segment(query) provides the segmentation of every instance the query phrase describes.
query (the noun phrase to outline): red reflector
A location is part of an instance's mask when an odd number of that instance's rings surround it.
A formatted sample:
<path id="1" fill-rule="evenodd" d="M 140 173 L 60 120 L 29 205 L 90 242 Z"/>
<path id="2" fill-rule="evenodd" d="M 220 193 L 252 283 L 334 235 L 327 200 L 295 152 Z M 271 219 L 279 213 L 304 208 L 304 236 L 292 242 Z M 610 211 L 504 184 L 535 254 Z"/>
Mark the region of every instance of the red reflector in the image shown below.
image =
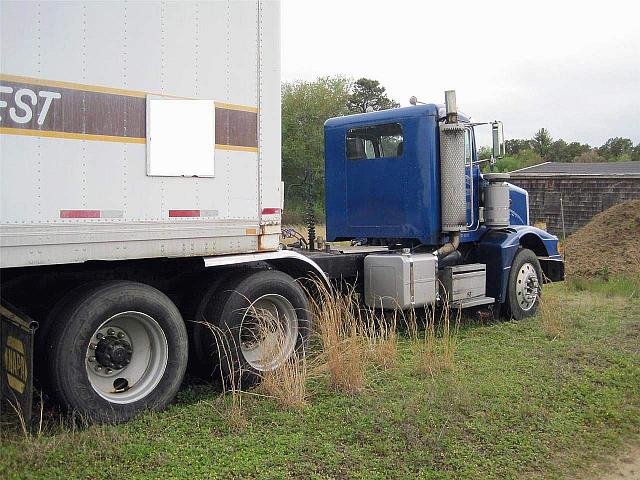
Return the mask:
<path id="1" fill-rule="evenodd" d="M 200 210 L 169 210 L 169 217 L 200 217 Z"/>
<path id="2" fill-rule="evenodd" d="M 263 208 L 262 213 L 264 215 L 277 214 L 281 212 L 281 209 L 279 208 Z"/>
<path id="3" fill-rule="evenodd" d="M 100 218 L 101 214 L 100 210 L 60 210 L 60 218 Z"/>

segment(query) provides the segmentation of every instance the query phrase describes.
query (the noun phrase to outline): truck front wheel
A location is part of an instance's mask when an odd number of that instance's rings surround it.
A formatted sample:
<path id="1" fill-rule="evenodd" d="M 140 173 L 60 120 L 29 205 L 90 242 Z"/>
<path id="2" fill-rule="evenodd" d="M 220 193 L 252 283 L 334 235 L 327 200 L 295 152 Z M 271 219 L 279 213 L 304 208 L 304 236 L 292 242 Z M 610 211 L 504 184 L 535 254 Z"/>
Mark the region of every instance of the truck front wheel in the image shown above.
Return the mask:
<path id="1" fill-rule="evenodd" d="M 529 317 L 535 315 L 538 309 L 540 301 L 541 287 L 543 282 L 542 271 L 537 257 L 533 251 L 520 248 L 515 256 L 510 271 L 507 289 L 507 300 L 506 305 L 508 318 L 512 318 L 517 320 Z"/>
<path id="2" fill-rule="evenodd" d="M 46 339 L 50 382 L 55 394 L 64 406 L 99 421 L 124 421 L 144 409 L 162 409 L 173 399 L 181 384 L 187 364 L 188 346 L 185 325 L 177 308 L 166 295 L 150 286 L 128 281 L 114 281 L 104 283 L 91 289 L 79 291 L 74 299 L 62 301 L 66 303 L 54 320 Z"/>

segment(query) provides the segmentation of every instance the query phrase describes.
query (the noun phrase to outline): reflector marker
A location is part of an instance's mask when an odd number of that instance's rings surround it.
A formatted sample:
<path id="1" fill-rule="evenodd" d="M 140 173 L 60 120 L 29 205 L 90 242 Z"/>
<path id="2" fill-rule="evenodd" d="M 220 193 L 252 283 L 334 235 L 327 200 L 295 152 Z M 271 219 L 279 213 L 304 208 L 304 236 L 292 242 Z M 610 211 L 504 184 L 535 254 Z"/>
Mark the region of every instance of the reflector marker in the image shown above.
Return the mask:
<path id="1" fill-rule="evenodd" d="M 263 208 L 262 213 L 264 215 L 272 215 L 281 213 L 281 209 L 279 208 Z"/>
<path id="2" fill-rule="evenodd" d="M 81 218 L 123 218 L 123 210 L 93 210 L 79 209 L 77 210 L 60 210 L 60 219 Z"/>
<path id="3" fill-rule="evenodd" d="M 169 217 L 200 217 L 200 210 L 169 210 Z"/>
<path id="4" fill-rule="evenodd" d="M 195 218 L 204 217 L 202 218 L 211 217 L 218 217 L 218 210 L 193 210 L 169 210 L 169 217 L 176 218 Z"/>

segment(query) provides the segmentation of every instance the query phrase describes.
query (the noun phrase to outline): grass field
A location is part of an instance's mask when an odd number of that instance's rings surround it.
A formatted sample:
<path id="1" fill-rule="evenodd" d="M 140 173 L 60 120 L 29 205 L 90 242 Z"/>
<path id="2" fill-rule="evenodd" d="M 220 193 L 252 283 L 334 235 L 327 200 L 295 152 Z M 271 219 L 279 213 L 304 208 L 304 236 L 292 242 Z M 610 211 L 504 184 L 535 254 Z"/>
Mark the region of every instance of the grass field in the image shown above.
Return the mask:
<path id="1" fill-rule="evenodd" d="M 308 381 L 308 406 L 287 409 L 253 391 L 240 395 L 241 404 L 207 386 L 185 387 L 176 404 L 164 412 L 142 415 L 126 425 L 110 426 L 49 425 L 43 433 L 25 440 L 16 427 L 4 424 L 0 454 L 0 478 L 475 478 L 590 478 L 600 472 L 620 449 L 640 443 L 640 284 L 621 280 L 613 287 L 595 281 L 547 286 L 543 309 L 536 319 L 516 322 L 464 319 L 458 333 L 452 367 L 431 372 L 416 363 L 415 342 L 402 333 L 398 338 L 398 360 L 388 369 L 368 365 L 364 389 L 351 395 L 337 393 L 328 386 L 327 374 L 318 374 Z"/>

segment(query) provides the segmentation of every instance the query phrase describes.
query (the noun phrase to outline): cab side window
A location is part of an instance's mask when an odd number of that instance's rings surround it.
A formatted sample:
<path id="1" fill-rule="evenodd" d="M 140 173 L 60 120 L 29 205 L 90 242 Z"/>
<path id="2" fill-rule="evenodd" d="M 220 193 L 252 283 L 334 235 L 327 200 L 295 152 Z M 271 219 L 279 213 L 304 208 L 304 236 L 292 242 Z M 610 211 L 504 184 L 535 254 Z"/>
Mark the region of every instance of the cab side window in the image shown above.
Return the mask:
<path id="1" fill-rule="evenodd" d="M 350 160 L 358 160 L 384 158 L 401 157 L 403 152 L 403 137 L 402 128 L 399 123 L 391 123 L 348 129 L 346 137 L 346 157 Z"/>

